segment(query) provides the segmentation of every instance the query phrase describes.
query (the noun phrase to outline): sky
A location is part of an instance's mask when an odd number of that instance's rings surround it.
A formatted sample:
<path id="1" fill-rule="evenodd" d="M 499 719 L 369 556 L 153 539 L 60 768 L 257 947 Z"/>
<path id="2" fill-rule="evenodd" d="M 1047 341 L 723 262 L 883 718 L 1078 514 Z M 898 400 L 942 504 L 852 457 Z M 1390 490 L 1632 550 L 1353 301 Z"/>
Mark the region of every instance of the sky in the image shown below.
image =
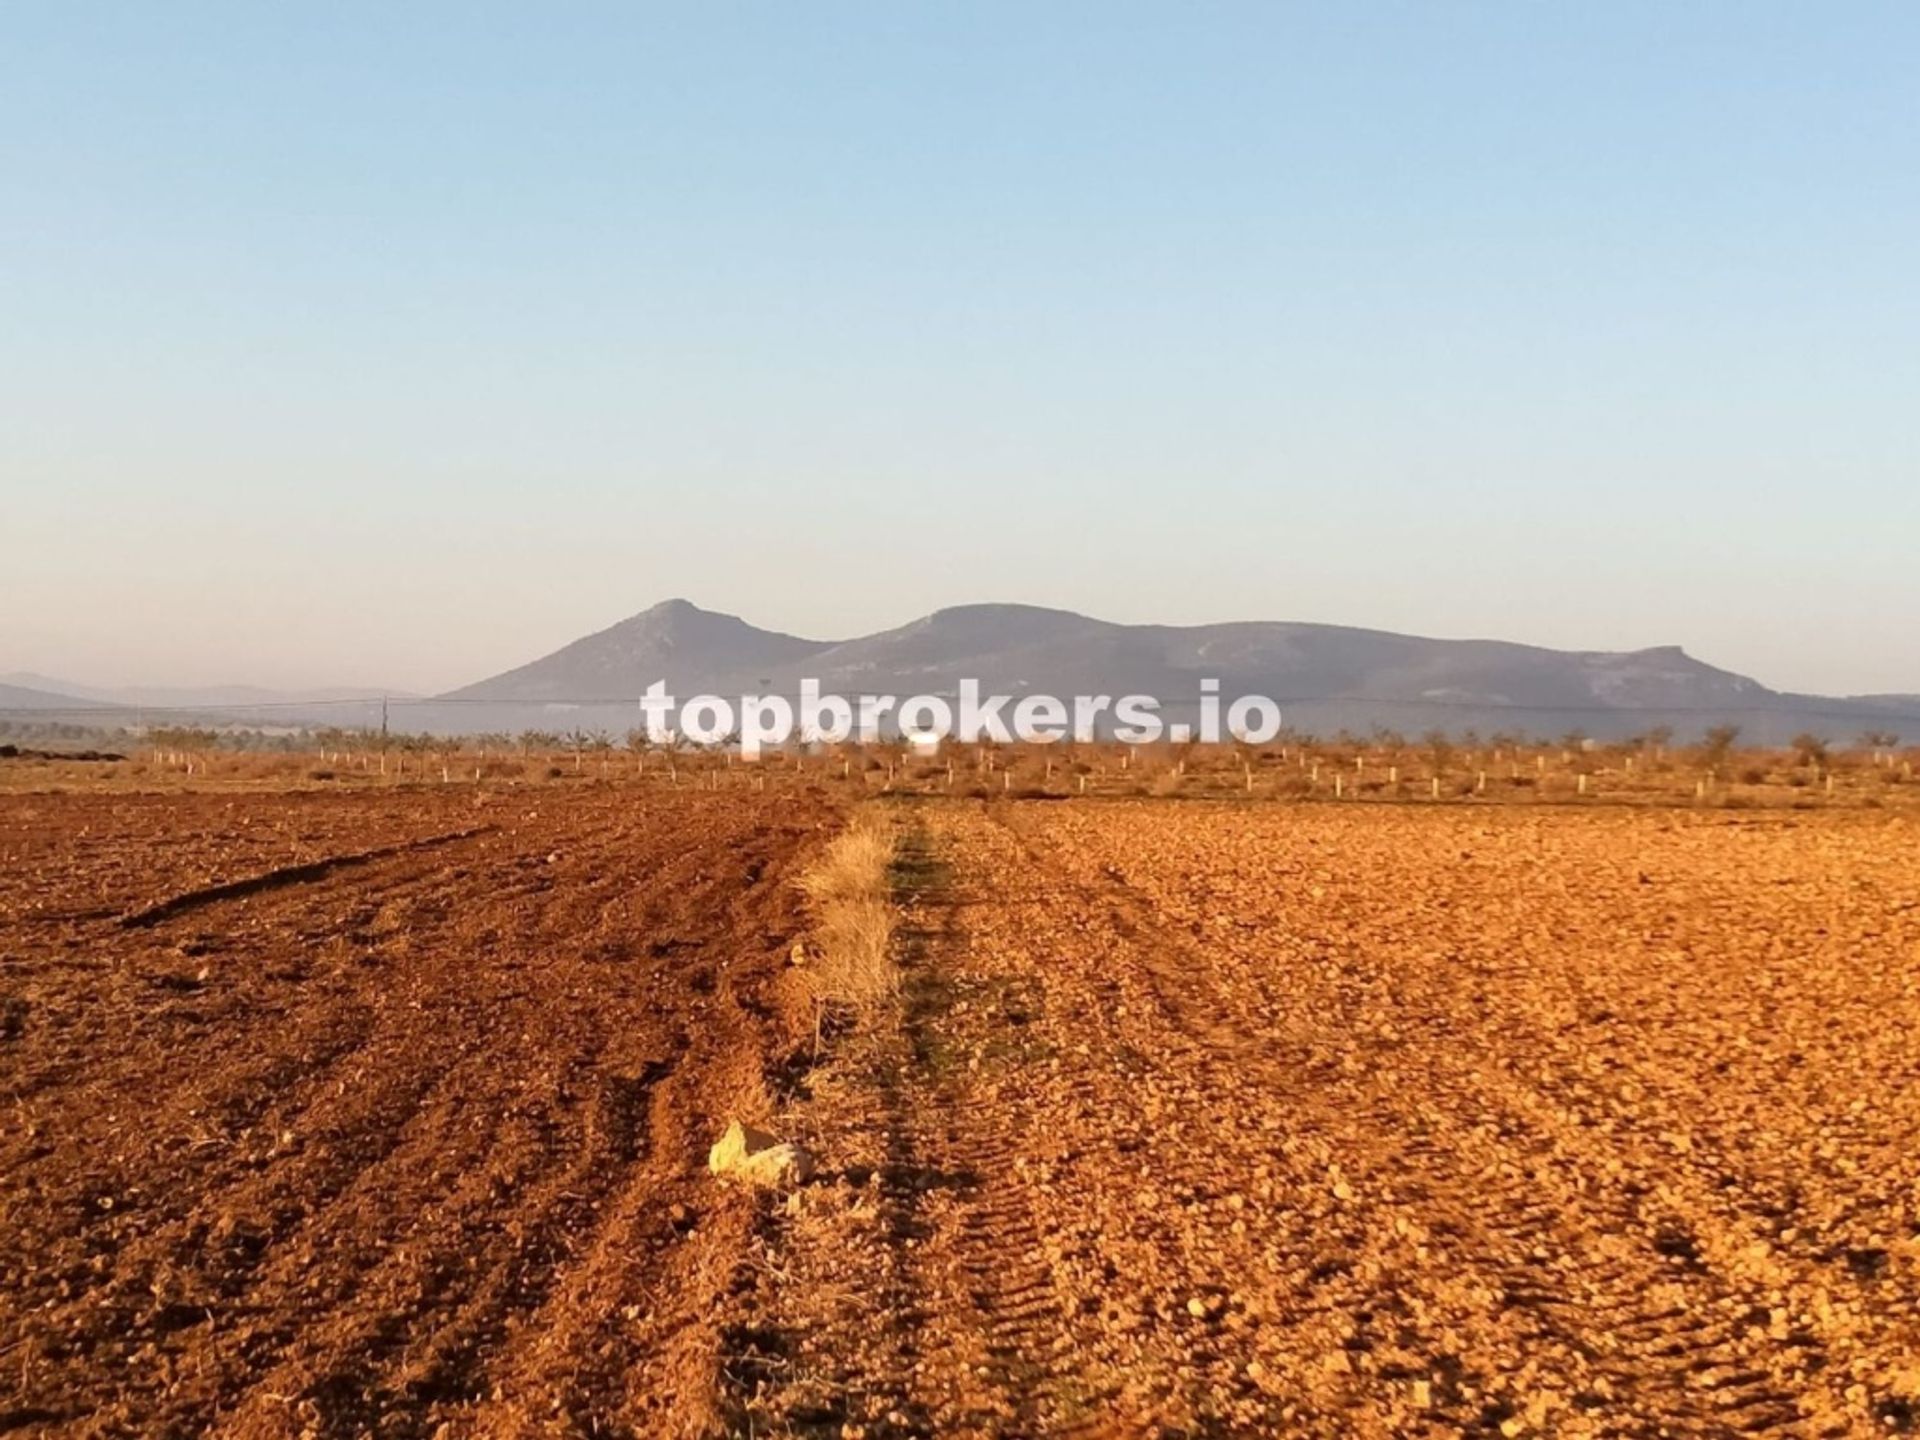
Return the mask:
<path id="1" fill-rule="evenodd" d="M 1258 4 L 170 5 L 0 3 L 0 663 L 96 684 L 372 684 L 427 691 L 477 680 L 673 595 L 815 638 L 877 631 L 946 604 L 1023 600 L 1125 621 L 1309 620 L 1596 650 L 1670 644 L 1783 689 L 1920 692 L 1920 8 L 1906 3 Z"/>

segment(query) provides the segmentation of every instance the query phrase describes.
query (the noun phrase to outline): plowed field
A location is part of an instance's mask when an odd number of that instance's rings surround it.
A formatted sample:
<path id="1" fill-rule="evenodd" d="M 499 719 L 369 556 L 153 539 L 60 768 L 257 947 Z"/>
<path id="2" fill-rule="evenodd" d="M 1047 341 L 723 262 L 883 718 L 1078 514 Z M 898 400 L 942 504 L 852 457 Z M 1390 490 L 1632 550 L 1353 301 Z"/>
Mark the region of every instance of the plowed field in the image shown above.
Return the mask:
<path id="1" fill-rule="evenodd" d="M 842 1415 L 865 1434 L 1304 1435 L 1867 1435 L 1911 1428 L 1920 1410 L 1920 861 L 1908 823 L 1412 808 L 1378 811 L 1130 804 L 945 807 L 926 814 L 911 901 L 908 1022 L 901 1043 L 873 1060 L 882 1082 L 820 1090 L 812 1119 L 821 1148 L 872 1164 L 876 1183 L 820 1192 L 775 1242 L 790 1280 L 761 1287 L 766 1327 L 786 1356 L 763 1391 L 769 1419 Z M 886 1301 L 834 1289 L 854 1253 Z"/>
<path id="2" fill-rule="evenodd" d="M 790 878 L 798 857 L 835 819 L 820 801 L 596 790 L 476 804 L 425 792 L 343 797 L 44 797 L 9 800 L 0 816 L 0 1106 L 0 1430 L 140 1435 L 688 1433 L 716 1425 L 723 1300 L 754 1218 L 752 1201 L 704 1181 L 704 1149 L 733 1110 L 760 1111 L 805 1022 L 786 1013 L 778 976 L 801 923 Z"/>
<path id="3" fill-rule="evenodd" d="M 20 796 L 0 807 L 0 1429 L 49 1435 L 1518 1436 L 1884 1436 L 1920 1426 L 1920 858 L 1912 821 L 1880 815 L 1107 801 L 910 800 L 894 806 L 900 1007 L 816 1036 L 789 951 L 808 931 L 792 879 L 843 817 L 818 795 L 577 786 L 484 797 L 429 788 L 337 795 Z M 816 1152 L 819 1176 L 790 1195 L 755 1197 L 705 1174 L 704 1150 L 732 1114 L 759 1117 Z"/>

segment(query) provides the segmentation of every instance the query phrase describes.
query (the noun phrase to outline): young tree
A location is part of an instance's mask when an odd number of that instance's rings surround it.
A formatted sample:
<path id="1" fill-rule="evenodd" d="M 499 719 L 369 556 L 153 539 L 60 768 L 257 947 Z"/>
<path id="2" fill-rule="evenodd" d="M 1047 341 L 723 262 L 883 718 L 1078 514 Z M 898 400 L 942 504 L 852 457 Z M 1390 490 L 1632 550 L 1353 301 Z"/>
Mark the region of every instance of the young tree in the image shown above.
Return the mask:
<path id="1" fill-rule="evenodd" d="M 1824 769 L 1828 761 L 1829 747 L 1827 739 L 1810 733 L 1804 732 L 1795 736 L 1790 743 L 1795 754 L 1796 764 Z"/>
<path id="2" fill-rule="evenodd" d="M 1649 728 L 1638 737 L 1636 742 L 1643 750 L 1656 755 L 1664 749 L 1671 741 L 1673 732 L 1671 727 L 1662 725 Z"/>
<path id="3" fill-rule="evenodd" d="M 1716 770 L 1725 765 L 1742 730 L 1738 725 L 1719 725 L 1706 730 L 1701 747 L 1701 757 L 1708 767 Z"/>

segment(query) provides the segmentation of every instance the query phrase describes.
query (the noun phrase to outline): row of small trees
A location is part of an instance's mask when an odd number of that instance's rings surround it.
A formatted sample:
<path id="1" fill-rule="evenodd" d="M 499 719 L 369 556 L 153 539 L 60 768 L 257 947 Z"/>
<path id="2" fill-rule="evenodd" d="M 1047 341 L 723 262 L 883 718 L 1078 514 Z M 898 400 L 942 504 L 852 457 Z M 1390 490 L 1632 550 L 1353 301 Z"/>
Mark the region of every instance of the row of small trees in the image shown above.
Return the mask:
<path id="1" fill-rule="evenodd" d="M 601 730 L 490 732 L 462 737 L 443 737 L 362 727 L 332 727 L 286 732 L 183 726 L 152 726 L 141 735 L 68 725 L 17 727 L 72 738 L 139 740 L 158 750 L 193 753 L 217 750 L 470 755 L 526 758 L 571 753 L 577 762 L 621 749 L 635 756 L 725 752 L 737 745 L 737 733 L 704 746 L 677 735 L 657 740 L 639 728 L 617 738 Z M 1502 758 L 1559 749 L 1569 761 L 1579 757 L 1589 763 L 1633 759 L 1654 765 L 1684 755 L 1709 770 L 1724 770 L 1740 748 L 1741 728 L 1726 724 L 1708 729 L 1694 745 L 1676 750 L 1671 727 L 1656 727 L 1621 741 L 1597 742 L 1578 729 L 1549 741 L 1517 731 L 1491 732 L 1429 730 L 1415 739 L 1381 726 L 1361 735 L 1344 729 L 1328 737 L 1292 731 L 1261 747 L 1235 741 L 1232 747 L 1243 765 L 1290 752 L 1350 763 L 1357 755 L 1420 756 L 1436 774 L 1448 772 L 1466 756 Z M 1794 736 L 1786 747 L 1796 766 L 1826 771 L 1844 758 L 1886 764 L 1903 739 L 1893 731 L 1869 730 L 1858 735 L 1850 750 L 1810 731 Z M 898 735 L 864 745 L 828 747 L 839 753 L 859 753 L 882 764 L 904 762 L 912 749 Z M 981 768 L 992 768 L 991 754 L 1002 747 L 983 741 L 948 747 L 948 753 L 970 753 Z M 1181 761 L 1203 747 L 1192 741 L 1152 747 Z M 1069 764 L 1083 746 L 1064 740 L 1046 748 Z"/>
<path id="2" fill-rule="evenodd" d="M 1421 736 L 1418 747 L 1425 752 L 1436 771 L 1446 771 L 1459 751 L 1511 754 L 1536 751 L 1556 745 L 1568 754 L 1590 754 L 1645 757 L 1658 762 L 1671 752 L 1674 730 L 1662 725 L 1615 743 L 1597 743 L 1581 730 L 1571 730 L 1555 741 L 1544 741 L 1519 732 L 1498 732 L 1482 738 L 1470 728 L 1457 736 L 1434 729 Z M 1693 751 L 1707 768 L 1723 768 L 1737 749 L 1742 732 L 1738 725 L 1719 725 L 1706 730 Z M 1787 745 L 1797 765 L 1825 769 L 1835 757 L 1834 744 L 1829 738 L 1804 731 L 1791 739 Z M 1403 752 L 1416 748 L 1397 732 L 1379 728 L 1363 741 L 1344 730 L 1332 738 L 1332 748 L 1351 752 L 1368 748 L 1388 752 Z M 1871 730 L 1859 734 L 1855 743 L 1858 753 L 1880 760 L 1899 747 L 1902 738 L 1896 732 Z M 1310 751 L 1324 748 L 1315 736 L 1301 735 L 1293 742 Z"/>

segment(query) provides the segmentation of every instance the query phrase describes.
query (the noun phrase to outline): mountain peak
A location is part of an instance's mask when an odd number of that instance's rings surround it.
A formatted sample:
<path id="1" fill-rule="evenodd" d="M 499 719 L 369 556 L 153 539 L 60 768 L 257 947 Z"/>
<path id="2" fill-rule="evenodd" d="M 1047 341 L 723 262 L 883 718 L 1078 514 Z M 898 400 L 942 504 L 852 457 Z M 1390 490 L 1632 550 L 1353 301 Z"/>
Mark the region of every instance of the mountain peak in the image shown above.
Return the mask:
<path id="1" fill-rule="evenodd" d="M 1563 651 L 1498 641 L 1457 641 L 1292 621 L 1172 626 L 1119 624 L 1052 607 L 1006 603 L 953 605 L 876 634 L 827 643 L 771 631 L 676 596 L 515 670 L 455 693 L 461 699 L 516 705 L 630 704 L 656 680 L 682 700 L 694 694 L 795 696 L 804 680 L 815 680 L 826 694 L 954 695 L 968 678 L 989 694 L 1154 695 L 1166 706 L 1196 705 L 1202 678 L 1218 679 L 1225 688 L 1279 699 L 1288 722 L 1305 731 L 1388 725 L 1410 733 L 1429 727 L 1554 731 L 1576 726 L 1595 734 L 1627 734 L 1659 722 L 1694 730 L 1732 715 L 1755 735 L 1805 727 L 1794 698 L 1691 657 L 1677 644 L 1626 651 Z"/>
<path id="2" fill-rule="evenodd" d="M 675 597 L 658 602 L 630 618 L 635 620 L 650 618 L 675 619 L 701 615 L 715 615 L 721 612 L 706 611 L 685 598 Z"/>
<path id="3" fill-rule="evenodd" d="M 760 629 L 737 616 L 706 610 L 678 596 L 659 603 L 528 664 L 450 694 L 457 699 L 570 704 L 635 700 L 654 681 L 666 681 L 672 689 L 714 675 L 733 677 L 733 683 L 751 683 L 764 670 L 826 648 L 825 643 Z"/>
<path id="4" fill-rule="evenodd" d="M 656 603 L 597 633 L 608 633 L 629 629 L 665 631 L 712 622 L 742 625 L 746 623 L 735 616 L 702 608 L 683 598 L 673 598 Z"/>

